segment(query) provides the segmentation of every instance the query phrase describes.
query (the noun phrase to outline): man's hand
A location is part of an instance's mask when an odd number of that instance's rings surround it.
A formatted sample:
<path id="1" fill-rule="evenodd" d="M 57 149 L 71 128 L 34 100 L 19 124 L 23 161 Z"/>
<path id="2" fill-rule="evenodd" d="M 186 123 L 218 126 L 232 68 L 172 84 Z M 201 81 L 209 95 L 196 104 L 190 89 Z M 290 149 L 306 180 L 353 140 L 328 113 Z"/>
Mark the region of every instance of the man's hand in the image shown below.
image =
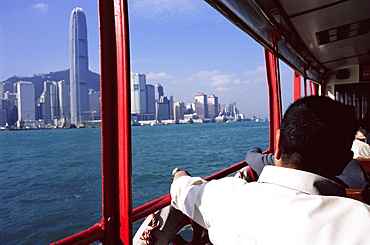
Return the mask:
<path id="1" fill-rule="evenodd" d="M 173 178 L 174 177 L 173 181 L 174 181 L 183 176 L 191 176 L 187 171 L 182 169 L 176 168 L 175 168 L 172 173 Z"/>

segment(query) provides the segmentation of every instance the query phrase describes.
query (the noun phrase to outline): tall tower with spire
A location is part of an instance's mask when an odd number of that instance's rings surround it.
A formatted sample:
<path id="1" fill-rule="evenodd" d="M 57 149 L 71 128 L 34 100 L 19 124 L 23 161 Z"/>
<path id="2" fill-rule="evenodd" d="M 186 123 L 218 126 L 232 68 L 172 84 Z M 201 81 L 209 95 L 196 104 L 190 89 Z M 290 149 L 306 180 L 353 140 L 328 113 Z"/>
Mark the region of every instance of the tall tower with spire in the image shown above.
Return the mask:
<path id="1" fill-rule="evenodd" d="M 87 35 L 86 18 L 82 8 L 76 7 L 78 8 L 73 9 L 70 16 L 70 35 L 69 39 L 70 45 L 69 44 L 70 52 L 70 111 L 71 123 L 76 125 L 81 123 L 83 121 L 88 119 L 89 104 L 88 89 L 88 48 Z"/>

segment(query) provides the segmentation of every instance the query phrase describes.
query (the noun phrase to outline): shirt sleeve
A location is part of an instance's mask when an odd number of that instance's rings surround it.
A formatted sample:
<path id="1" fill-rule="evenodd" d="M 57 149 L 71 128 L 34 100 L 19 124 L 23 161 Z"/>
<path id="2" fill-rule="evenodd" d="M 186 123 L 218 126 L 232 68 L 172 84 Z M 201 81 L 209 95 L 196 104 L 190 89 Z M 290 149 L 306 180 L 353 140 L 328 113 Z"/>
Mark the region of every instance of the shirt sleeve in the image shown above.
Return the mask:
<path id="1" fill-rule="evenodd" d="M 258 147 L 252 147 L 248 152 L 245 159 L 248 165 L 259 175 L 260 175 L 265 165 L 275 165 L 274 162 L 274 154 L 270 153 L 271 154 L 264 154 L 262 153 L 262 149 Z"/>
<path id="2" fill-rule="evenodd" d="M 199 207 L 201 204 L 202 195 L 204 190 L 204 187 L 208 182 L 199 177 L 183 176 L 174 181 L 171 186 L 171 205 L 175 208 L 181 211 L 186 215 L 191 218 L 203 227 L 207 229 L 207 227 L 205 223 L 202 215 L 199 209 Z"/>
<path id="3" fill-rule="evenodd" d="M 249 183 L 244 180 L 232 177 L 226 177 L 218 180 L 206 181 L 198 177 L 182 176 L 172 183 L 171 188 L 172 205 L 179 210 L 192 219 L 204 228 L 209 229 L 216 222 L 227 222 L 231 210 L 241 210 L 239 204 L 240 206 L 239 198 L 244 198 L 242 194 L 243 186 Z"/>

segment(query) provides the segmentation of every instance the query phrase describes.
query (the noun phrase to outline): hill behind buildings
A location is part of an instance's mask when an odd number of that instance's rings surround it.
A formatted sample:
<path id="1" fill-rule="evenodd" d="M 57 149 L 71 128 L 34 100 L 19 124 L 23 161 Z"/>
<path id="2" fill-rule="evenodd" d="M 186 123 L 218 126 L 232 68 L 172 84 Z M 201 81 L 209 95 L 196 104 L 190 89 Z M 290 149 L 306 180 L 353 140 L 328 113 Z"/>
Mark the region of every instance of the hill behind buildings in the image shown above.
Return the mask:
<path id="1" fill-rule="evenodd" d="M 28 81 L 33 83 L 35 87 L 35 97 L 38 98 L 44 90 L 43 85 L 45 81 L 57 81 L 64 80 L 69 83 L 70 78 L 69 77 L 69 69 L 65 70 L 47 73 L 37 74 L 34 75 L 29 77 L 21 76 L 14 76 L 9 78 L 2 82 L 2 83 L 6 83 L 8 82 L 12 84 L 13 84 L 20 81 Z M 91 71 L 88 71 L 88 85 L 89 89 L 92 89 L 96 91 L 100 91 L 100 75 Z M 14 93 L 14 88 L 13 91 L 8 91 L 12 93 Z"/>

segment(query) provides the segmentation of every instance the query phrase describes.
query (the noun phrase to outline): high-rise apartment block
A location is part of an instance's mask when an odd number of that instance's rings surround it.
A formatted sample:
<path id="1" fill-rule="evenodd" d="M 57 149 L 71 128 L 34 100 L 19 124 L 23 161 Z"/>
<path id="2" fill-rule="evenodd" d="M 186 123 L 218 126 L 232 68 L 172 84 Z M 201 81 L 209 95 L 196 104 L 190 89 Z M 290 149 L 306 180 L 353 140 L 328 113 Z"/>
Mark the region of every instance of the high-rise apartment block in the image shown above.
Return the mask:
<path id="1" fill-rule="evenodd" d="M 91 120 L 96 120 L 100 118 L 100 92 L 98 91 L 90 90 L 89 95 L 90 112 L 92 116 L 91 115 Z"/>
<path id="2" fill-rule="evenodd" d="M 76 125 L 82 123 L 82 121 L 87 120 L 89 115 L 88 78 L 88 54 L 87 31 L 85 14 L 81 8 L 74 8 L 70 16 L 70 109 L 71 123 Z"/>
<path id="3" fill-rule="evenodd" d="M 21 81 L 16 84 L 17 92 L 17 97 L 18 119 L 18 123 L 19 125 L 23 122 L 35 121 L 35 95 L 34 84 L 30 82 L 25 82 Z"/>
<path id="4" fill-rule="evenodd" d="M 212 93 L 209 97 L 208 95 L 208 115 L 211 117 L 217 117 L 219 113 L 219 108 L 218 97 L 213 94 Z"/>
<path id="5" fill-rule="evenodd" d="M 166 120 L 171 119 L 171 104 L 172 104 L 170 100 L 166 97 L 168 96 L 161 96 L 158 102 L 156 102 L 156 120 Z"/>
<path id="6" fill-rule="evenodd" d="M 146 114 L 147 112 L 147 101 L 146 96 L 147 98 L 146 87 L 146 76 L 143 74 L 135 73 L 131 73 L 131 113 L 134 114 Z"/>
<path id="7" fill-rule="evenodd" d="M 155 101 L 158 102 L 161 96 L 164 96 L 164 91 L 163 86 L 159 83 L 158 82 L 155 86 Z"/>
<path id="8" fill-rule="evenodd" d="M 154 115 L 155 113 L 155 86 L 151 84 L 147 84 L 146 86 L 146 90 L 147 106 L 147 113 L 151 115 Z"/>
<path id="9" fill-rule="evenodd" d="M 237 108 L 236 102 L 230 101 L 228 106 L 227 109 L 228 115 L 234 117 L 238 114 L 239 114 L 239 110 Z"/>
<path id="10" fill-rule="evenodd" d="M 55 125 L 62 126 L 66 126 L 66 121 L 70 118 L 69 113 L 70 109 L 69 104 L 69 98 L 68 94 L 69 90 L 67 83 L 63 80 L 58 82 L 52 81 L 44 81 L 44 89 L 40 97 L 39 102 L 40 110 L 39 114 L 40 114 L 38 119 L 44 120 L 45 124 Z"/>
<path id="11" fill-rule="evenodd" d="M 208 96 L 203 93 L 195 95 L 195 111 L 197 114 L 199 118 L 203 119 L 208 117 L 208 110 L 207 97 Z"/>
<path id="12" fill-rule="evenodd" d="M 185 104 L 182 102 L 174 102 L 173 105 L 173 119 L 178 121 L 184 118 L 185 108 Z"/>
<path id="13" fill-rule="evenodd" d="M 68 120 L 70 117 L 70 99 L 69 92 L 70 90 L 69 85 L 70 84 L 63 80 L 57 82 L 58 92 L 59 105 L 60 113 L 60 119 L 63 121 L 70 121 Z"/>
<path id="14" fill-rule="evenodd" d="M 17 121 L 18 119 L 17 100 L 17 95 L 16 93 L 12 93 L 8 91 L 6 91 L 3 95 L 3 109 L 5 110 L 6 114 L 5 124 L 1 124 L 2 126 L 6 124 L 10 125 L 14 125 Z"/>
<path id="15" fill-rule="evenodd" d="M 131 110 L 132 120 L 142 121 L 145 120 L 164 120 L 173 119 L 173 101 L 172 96 L 168 97 L 164 95 L 164 90 L 162 85 L 158 83 L 157 85 L 146 84 L 146 78 L 145 74 L 131 73 Z"/>
<path id="16" fill-rule="evenodd" d="M 131 111 L 132 117 L 139 121 L 144 120 L 155 120 L 154 98 L 155 98 L 153 85 L 146 85 L 146 78 L 145 74 L 131 73 Z"/>
<path id="17" fill-rule="evenodd" d="M 59 104 L 56 104 L 58 100 L 57 93 L 57 86 L 55 82 L 49 81 L 45 81 L 44 84 L 44 90 L 40 97 L 41 114 L 41 118 L 43 119 L 46 124 L 52 124 L 55 117 L 60 115 L 57 111 L 58 105 Z"/>

